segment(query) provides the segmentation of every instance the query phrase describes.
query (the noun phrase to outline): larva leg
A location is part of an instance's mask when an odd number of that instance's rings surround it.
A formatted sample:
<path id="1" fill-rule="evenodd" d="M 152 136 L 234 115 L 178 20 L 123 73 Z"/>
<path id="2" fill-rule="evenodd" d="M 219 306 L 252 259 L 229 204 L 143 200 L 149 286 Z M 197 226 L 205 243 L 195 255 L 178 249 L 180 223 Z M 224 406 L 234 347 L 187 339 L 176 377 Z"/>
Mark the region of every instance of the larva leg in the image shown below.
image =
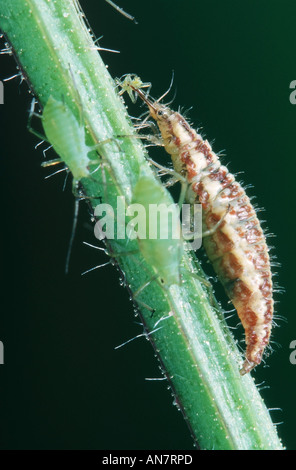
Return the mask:
<path id="1" fill-rule="evenodd" d="M 226 216 L 229 212 L 230 208 L 230 204 L 229 204 L 227 209 L 225 213 L 217 223 L 211 229 L 207 230 L 202 233 L 202 237 L 205 238 L 210 236 L 214 234 L 217 230 L 221 224 L 224 220 Z"/>
<path id="2" fill-rule="evenodd" d="M 165 183 L 165 186 L 168 187 L 173 186 L 176 182 L 180 182 L 181 184 L 181 191 L 178 204 L 180 209 L 181 209 L 186 197 L 186 193 L 188 188 L 189 183 L 188 185 L 187 179 L 173 169 L 168 168 L 161 165 L 149 158 L 148 161 L 154 165 L 154 166 L 160 170 L 159 174 L 160 176 L 168 174 L 170 174 L 172 177 L 169 181 Z"/>

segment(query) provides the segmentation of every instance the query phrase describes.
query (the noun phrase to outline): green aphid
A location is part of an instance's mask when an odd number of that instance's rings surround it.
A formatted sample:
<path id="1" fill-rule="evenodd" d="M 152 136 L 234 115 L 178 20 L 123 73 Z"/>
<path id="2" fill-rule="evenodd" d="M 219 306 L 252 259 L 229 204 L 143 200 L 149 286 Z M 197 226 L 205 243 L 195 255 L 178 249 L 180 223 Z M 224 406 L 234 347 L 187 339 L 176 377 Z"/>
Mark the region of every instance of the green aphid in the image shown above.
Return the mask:
<path id="1" fill-rule="evenodd" d="M 90 176 L 89 165 L 97 162 L 88 158 L 88 153 L 94 149 L 85 143 L 85 127 L 77 120 L 72 111 L 68 108 L 66 104 L 50 96 L 44 108 L 42 116 L 42 122 L 46 138 L 59 156 L 65 163 L 71 172 L 75 182 L 79 182 L 81 179 Z M 59 160 L 47 162 L 42 166 L 47 166 L 59 162 Z"/>
<path id="2" fill-rule="evenodd" d="M 147 177 L 140 177 L 133 191 L 132 205 L 128 209 L 128 213 L 138 211 L 137 225 L 143 229 L 138 231 L 138 240 L 139 248 L 146 261 L 151 263 L 156 273 L 165 287 L 169 287 L 174 284 L 180 285 L 181 280 L 180 275 L 180 265 L 183 247 L 180 224 L 180 216 L 178 206 L 173 202 L 169 204 L 169 197 L 167 191 L 159 182 Z"/>

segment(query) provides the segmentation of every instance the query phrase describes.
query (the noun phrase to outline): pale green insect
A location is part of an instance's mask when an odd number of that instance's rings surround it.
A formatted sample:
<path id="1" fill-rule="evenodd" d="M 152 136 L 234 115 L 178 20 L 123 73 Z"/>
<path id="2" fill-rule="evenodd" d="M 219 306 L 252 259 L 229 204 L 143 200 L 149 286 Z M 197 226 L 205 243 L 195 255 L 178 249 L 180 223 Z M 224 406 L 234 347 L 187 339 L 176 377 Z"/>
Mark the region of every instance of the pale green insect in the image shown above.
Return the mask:
<path id="1" fill-rule="evenodd" d="M 67 166 L 73 176 L 73 194 L 77 195 L 78 184 L 82 178 L 91 177 L 90 165 L 99 164 L 99 160 L 89 159 L 88 153 L 96 149 L 98 145 L 90 147 L 86 143 L 86 133 L 83 124 L 78 121 L 75 116 L 65 103 L 61 102 L 50 96 L 45 106 L 41 117 L 46 139 L 51 145 L 60 158 L 45 162 L 41 165 L 45 167 L 60 163 L 63 161 Z M 76 197 L 72 231 L 66 261 L 65 271 L 68 272 L 69 261 L 77 223 L 79 202 L 79 197 Z"/>
<path id="2" fill-rule="evenodd" d="M 88 153 L 94 149 L 85 143 L 85 130 L 84 125 L 80 124 L 70 109 L 62 102 L 50 96 L 44 108 L 42 116 L 42 122 L 46 138 L 53 147 L 56 152 L 65 163 L 73 175 L 74 183 L 78 183 L 81 179 L 90 176 L 89 165 L 97 162 L 88 158 Z M 43 166 L 49 166 L 61 161 L 57 159 L 43 163 Z"/>
<path id="3" fill-rule="evenodd" d="M 174 284 L 180 285 L 180 264 L 182 256 L 183 248 L 180 225 L 180 219 L 178 207 L 175 203 L 168 204 L 168 199 L 167 192 L 160 182 L 144 176 L 139 179 L 133 191 L 132 205 L 127 210 L 128 215 L 132 215 L 133 210 L 138 212 L 137 225 L 143 229 L 138 231 L 138 242 L 140 251 L 148 263 L 152 264 L 154 270 L 164 286 L 168 287 Z"/>
<path id="4" fill-rule="evenodd" d="M 126 91 L 127 92 L 132 102 L 135 103 L 138 95 L 135 91 L 136 90 L 144 88 L 148 88 L 148 95 L 150 89 L 152 85 L 149 82 L 143 83 L 141 79 L 135 74 L 126 74 L 121 77 L 121 79 L 117 79 L 116 80 L 117 86 L 121 87 L 121 92 L 120 90 L 119 95 L 123 95 Z"/>

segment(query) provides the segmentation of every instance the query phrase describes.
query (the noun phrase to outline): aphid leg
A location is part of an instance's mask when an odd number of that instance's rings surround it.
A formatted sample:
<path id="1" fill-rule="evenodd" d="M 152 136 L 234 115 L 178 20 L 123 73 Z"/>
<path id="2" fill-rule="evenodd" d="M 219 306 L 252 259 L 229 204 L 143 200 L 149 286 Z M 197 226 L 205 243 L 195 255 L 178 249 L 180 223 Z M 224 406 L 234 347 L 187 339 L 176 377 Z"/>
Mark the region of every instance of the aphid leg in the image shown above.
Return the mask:
<path id="1" fill-rule="evenodd" d="M 66 258 L 65 267 L 65 274 L 68 274 L 69 270 L 69 265 L 72 248 L 77 226 L 79 207 L 79 203 L 82 198 L 78 190 L 79 185 L 78 181 L 73 180 L 73 192 L 75 199 L 74 211 L 73 222 L 70 239 Z M 42 162 L 41 166 L 44 167 L 52 166 L 57 164 L 64 163 L 61 159 L 58 158 L 53 160 L 45 162 Z M 62 171 L 67 170 L 67 167 L 62 169 L 49 176 L 52 176 Z"/>
<path id="2" fill-rule="evenodd" d="M 62 168 L 44 177 L 44 179 L 48 179 L 62 172 L 66 171 L 67 173 L 65 179 L 65 181 L 67 177 L 69 173 L 69 172 L 67 167 L 63 167 L 65 168 Z M 63 192 L 65 188 L 65 182 L 63 185 Z"/>
<path id="3" fill-rule="evenodd" d="M 213 306 L 217 305 L 216 298 L 215 300 L 214 292 L 212 284 L 208 280 L 201 276 L 195 273 L 191 272 L 190 271 L 190 276 L 191 276 L 205 286 L 208 295 L 209 295 L 212 306 Z"/>
<path id="4" fill-rule="evenodd" d="M 31 125 L 32 120 L 33 116 L 38 117 L 36 118 L 42 119 L 42 116 L 36 112 L 35 111 L 36 99 L 34 98 L 33 97 L 30 108 L 28 121 L 27 126 L 28 131 L 40 139 L 44 142 L 48 142 L 46 136 L 45 136 L 41 133 L 35 130 Z"/>
<path id="5" fill-rule="evenodd" d="M 90 151 L 93 150 L 97 150 L 103 145 L 109 144 L 111 143 L 115 143 L 119 152 L 123 151 L 122 150 L 119 143 L 118 142 L 115 137 L 111 137 L 109 138 L 96 143 L 95 145 L 89 147 Z M 93 160 L 92 162 L 95 164 L 100 161 Z M 126 137 L 125 135 L 124 137 Z"/>
<path id="6" fill-rule="evenodd" d="M 132 300 L 138 304 L 144 307 L 153 313 L 156 310 L 149 306 L 145 303 L 138 299 L 138 297 L 145 288 L 149 285 L 155 280 L 157 280 L 157 275 L 153 276 L 135 291 L 132 295 Z M 140 250 L 133 250 L 127 251 L 123 253 L 110 253 L 107 249 L 95 246 L 90 244 L 86 242 L 82 242 L 86 245 L 104 252 L 108 256 L 115 259 L 120 257 L 134 255 L 138 254 Z M 98 265 L 83 272 L 82 275 L 84 275 L 88 273 L 112 263 L 112 260 L 109 260 L 108 262 Z"/>
<path id="7" fill-rule="evenodd" d="M 75 199 L 74 207 L 74 211 L 72 227 L 67 253 L 65 265 L 65 274 L 68 274 L 69 270 L 69 266 L 72 250 L 74 240 L 76 232 L 78 220 L 79 210 L 79 204 L 81 200 L 90 199 L 92 199 L 92 197 L 88 197 L 90 198 L 84 196 L 79 189 L 79 181 L 73 179 L 72 187 L 72 191 Z M 96 269 L 94 268 L 91 269 L 87 271 L 87 272 L 93 269 Z M 110 261 L 107 263 L 106 264 L 110 263 Z"/>
<path id="8" fill-rule="evenodd" d="M 153 276 L 146 282 L 135 291 L 132 295 L 133 300 L 137 302 L 140 306 L 141 305 L 148 310 L 151 311 L 152 315 L 155 313 L 155 309 L 149 306 L 148 305 L 137 298 L 145 288 L 149 286 L 153 281 L 157 280 L 158 276 L 156 273 L 154 276 Z"/>
<path id="9" fill-rule="evenodd" d="M 43 167 L 47 167 L 62 163 L 65 163 L 59 158 L 58 158 L 44 162 L 41 163 L 42 168 Z"/>
<path id="10" fill-rule="evenodd" d="M 45 159 L 46 157 L 46 152 L 52 148 L 53 146 L 51 145 L 46 148 L 47 149 L 42 150 L 43 156 Z M 45 140 L 42 140 L 36 144 L 34 148 L 35 148 L 35 150 L 44 143 L 45 143 Z"/>
<path id="11" fill-rule="evenodd" d="M 63 187 L 63 191 L 64 191 L 67 179 L 68 176 L 70 172 L 68 168 L 69 167 L 64 166 L 64 167 L 46 176 L 45 179 L 48 179 L 53 176 L 64 171 L 68 172 L 67 173 Z M 57 158 L 58 159 L 55 159 L 44 162 L 41 163 L 41 166 L 45 168 L 50 166 L 54 166 L 61 163 L 64 163 L 61 159 Z"/>

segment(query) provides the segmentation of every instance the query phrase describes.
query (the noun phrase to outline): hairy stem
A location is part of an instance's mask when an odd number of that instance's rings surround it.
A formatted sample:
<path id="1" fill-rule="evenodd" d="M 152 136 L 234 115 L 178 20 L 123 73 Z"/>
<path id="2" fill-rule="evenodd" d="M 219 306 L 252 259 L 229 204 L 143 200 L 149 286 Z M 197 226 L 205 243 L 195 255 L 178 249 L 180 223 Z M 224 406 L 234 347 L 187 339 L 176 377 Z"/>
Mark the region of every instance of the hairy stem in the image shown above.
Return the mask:
<path id="1" fill-rule="evenodd" d="M 148 282 L 158 272 L 157 261 L 153 260 L 153 265 L 144 260 L 136 240 L 108 240 L 108 251 L 124 275 L 126 284 L 132 295 L 140 291 L 139 295 L 135 297 L 144 329 L 158 356 L 162 369 L 172 388 L 177 406 L 182 410 L 195 442 L 203 449 L 283 449 L 267 410 L 250 375 L 241 377 L 238 370 L 242 360 L 233 339 L 224 323 L 222 312 L 214 304 L 205 282 L 199 280 L 204 276 L 195 258 L 186 244 L 181 263 L 182 285 L 163 286 L 158 279 Z M 116 214 L 118 196 L 125 199 L 125 205 L 131 204 L 134 188 L 140 175 L 155 181 L 156 175 L 147 162 L 145 151 L 139 139 L 132 137 L 134 130 L 123 104 L 116 91 L 114 83 L 101 59 L 77 2 L 68 0 L 0 0 L 0 25 L 11 45 L 20 68 L 42 108 L 51 96 L 59 101 L 63 100 L 66 106 L 77 114 L 77 109 L 82 110 L 89 145 L 101 144 L 102 170 L 81 180 L 84 195 L 94 209 L 100 200 L 112 205 Z M 172 202 L 171 195 L 167 192 L 167 205 Z M 154 308 L 153 316 L 145 306 Z M 79 155 L 75 164 L 79 166 Z"/>

